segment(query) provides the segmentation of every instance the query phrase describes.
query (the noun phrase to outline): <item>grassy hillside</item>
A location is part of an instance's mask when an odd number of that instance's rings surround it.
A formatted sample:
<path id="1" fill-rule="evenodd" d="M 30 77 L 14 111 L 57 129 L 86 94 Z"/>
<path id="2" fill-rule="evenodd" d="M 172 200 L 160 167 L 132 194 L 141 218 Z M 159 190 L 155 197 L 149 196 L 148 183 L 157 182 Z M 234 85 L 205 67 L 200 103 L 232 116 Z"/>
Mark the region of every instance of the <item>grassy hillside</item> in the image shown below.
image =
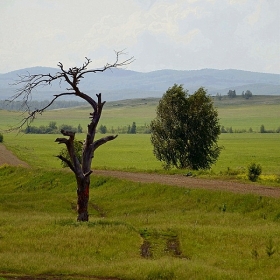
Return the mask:
<path id="1" fill-rule="evenodd" d="M 73 173 L 61 168 L 59 160 L 55 157 L 62 147 L 53 141 L 60 135 L 31 135 L 4 132 L 4 144 L 23 160 L 27 161 L 31 167 L 27 169 L 5 166 L 0 166 L 0 279 L 6 279 L 10 276 L 28 276 L 52 279 L 123 279 L 127 280 L 220 279 L 246 279 L 267 280 L 280 278 L 279 262 L 280 224 L 279 199 L 249 195 L 243 195 L 217 191 L 200 190 L 151 184 L 144 184 L 104 177 L 92 176 L 92 182 L 89 207 L 90 223 L 76 223 L 76 186 Z M 218 161 L 211 171 L 197 175 L 202 176 L 221 176 L 244 180 L 244 170 L 250 161 L 260 163 L 264 170 L 260 183 L 279 186 L 280 158 L 280 133 L 227 133 L 220 136 L 220 143 L 224 148 Z M 161 165 L 154 158 L 148 134 L 120 134 L 116 140 L 108 143 L 97 150 L 93 162 L 93 168 L 121 169 L 137 171 L 163 172 Z M 248 101 L 238 99 L 217 101 L 221 124 L 236 129 L 257 129 L 262 123 L 268 129 L 277 129 L 280 107 L 279 97 L 263 98 L 259 97 Z M 101 122 L 109 128 L 128 125 L 135 121 L 137 125 L 147 124 L 154 117 L 157 99 L 137 99 L 106 104 Z M 51 110 L 40 116 L 33 124 L 37 126 L 46 125 L 51 121 L 56 121 L 58 125 L 65 124 L 87 126 L 89 109 L 85 107 L 71 109 Z M 17 124 L 21 117 L 18 113 L 0 110 L 1 129 Z M 77 134 L 78 140 L 83 140 L 84 134 Z"/>
<path id="2" fill-rule="evenodd" d="M 88 276 L 104 277 L 130 280 L 173 279 L 252 279 L 261 280 L 276 279 L 280 278 L 279 261 L 279 201 L 275 199 L 250 195 L 240 195 L 217 191 L 192 190 L 183 188 L 149 184 L 134 183 L 110 178 L 92 177 L 92 183 L 90 205 L 90 223 L 75 223 L 75 185 L 72 174 L 68 172 L 18 168 L 1 166 L 0 171 L 1 212 L 0 223 L 0 277 L 26 275 L 55 277 L 69 279 L 83 279 Z"/>
<path id="3" fill-rule="evenodd" d="M 280 125 L 280 96 L 253 96 L 249 101 L 239 96 L 236 98 L 230 99 L 224 96 L 221 101 L 214 98 L 214 104 L 218 111 L 221 125 L 225 127 L 232 127 L 233 130 L 249 129 L 251 127 L 253 131 L 258 132 L 262 124 L 269 130 L 276 130 Z M 105 104 L 100 124 L 106 125 L 108 129 L 122 127 L 131 125 L 134 120 L 137 126 L 141 126 L 148 125 L 152 119 L 156 116 L 156 108 L 159 99 L 153 98 L 144 98 L 142 99 L 131 99 L 114 102 L 109 102 Z M 87 126 L 89 113 L 91 112 L 90 107 L 82 107 L 63 109 L 58 109 L 45 112 L 43 115 L 39 115 L 33 125 L 37 126 L 44 125 L 48 125 L 50 121 L 56 121 L 58 125 L 66 124 L 70 124 L 76 127 L 80 123 L 85 130 Z M 22 118 L 21 112 L 8 112 L 4 110 L 0 110 L 0 117 L 1 119 L 0 130 L 6 129 L 10 126 L 16 126 Z"/>

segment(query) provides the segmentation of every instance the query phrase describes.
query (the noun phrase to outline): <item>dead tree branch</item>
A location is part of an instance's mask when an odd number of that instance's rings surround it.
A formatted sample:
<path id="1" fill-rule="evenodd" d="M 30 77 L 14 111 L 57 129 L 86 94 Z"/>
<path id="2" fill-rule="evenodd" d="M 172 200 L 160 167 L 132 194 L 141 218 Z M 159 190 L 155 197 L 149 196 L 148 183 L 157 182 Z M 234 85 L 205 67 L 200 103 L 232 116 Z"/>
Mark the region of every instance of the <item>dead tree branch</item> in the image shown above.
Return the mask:
<path id="1" fill-rule="evenodd" d="M 94 155 L 94 151 L 99 147 L 104 144 L 115 139 L 118 135 L 111 135 L 95 140 L 95 136 L 104 105 L 105 101 L 102 102 L 101 93 L 96 94 L 97 100 L 82 92 L 79 87 L 79 83 L 84 76 L 91 73 L 103 72 L 109 69 L 125 66 L 133 62 L 134 58 L 132 57 L 121 62 L 119 57 L 125 53 L 121 52 L 116 52 L 116 60 L 111 64 L 107 63 L 103 68 L 93 69 L 87 69 L 92 61 L 86 57 L 84 62 L 81 67 L 73 67 L 66 70 L 61 62 L 58 63 L 59 70 L 55 75 L 49 74 L 40 74 L 30 75 L 30 74 L 19 76 L 19 80 L 14 84 L 21 86 L 11 100 L 12 101 L 21 98 L 28 114 L 19 125 L 18 129 L 21 129 L 24 125 L 28 125 L 35 119 L 38 114 L 42 114 L 47 109 L 59 98 L 63 96 L 76 96 L 86 101 L 91 106 L 92 110 L 89 117 L 90 119 L 87 129 L 87 133 L 83 144 L 82 157 L 75 149 L 75 133 L 71 131 L 61 130 L 63 137 L 54 140 L 59 144 L 65 144 L 68 155 L 62 154 L 56 156 L 71 169 L 75 175 L 77 183 L 77 203 L 78 221 L 88 221 L 88 207 L 89 191 L 92 159 Z M 27 102 L 31 100 L 33 91 L 43 86 L 49 86 L 57 80 L 61 83 L 63 80 L 67 84 L 66 89 L 62 92 L 54 95 L 51 101 L 44 107 L 39 109 L 31 110 Z"/>
<path id="2" fill-rule="evenodd" d="M 30 74 L 29 72 L 25 75 L 20 75 L 19 78 L 13 85 L 16 86 L 20 85 L 21 87 L 16 90 L 16 94 L 11 98 L 10 102 L 14 101 L 22 97 L 22 106 L 26 108 L 25 113 L 29 114 L 25 117 L 17 128 L 20 129 L 25 125 L 29 125 L 35 119 L 38 114 L 42 114 L 45 110 L 51 106 L 55 100 L 63 96 L 67 95 L 80 97 L 84 100 L 89 103 L 94 110 L 99 110 L 103 106 L 105 102 L 101 105 L 97 105 L 96 101 L 90 96 L 80 91 L 79 86 L 80 80 L 87 74 L 92 73 L 103 72 L 109 69 L 121 67 L 126 66 L 130 64 L 134 61 L 134 57 L 131 57 L 123 61 L 120 61 L 120 57 L 125 54 L 123 51 L 116 51 L 116 58 L 114 62 L 105 64 L 102 68 L 94 69 L 88 69 L 88 67 L 92 61 L 89 58 L 85 57 L 86 61 L 82 65 L 81 67 L 73 67 L 66 70 L 61 62 L 58 63 L 59 70 L 55 75 L 49 74 Z M 65 80 L 68 86 L 66 89 L 67 92 L 56 94 L 53 98 L 48 105 L 43 108 L 31 110 L 28 103 L 32 98 L 33 91 L 41 87 L 50 86 L 58 79 L 60 83 Z"/>

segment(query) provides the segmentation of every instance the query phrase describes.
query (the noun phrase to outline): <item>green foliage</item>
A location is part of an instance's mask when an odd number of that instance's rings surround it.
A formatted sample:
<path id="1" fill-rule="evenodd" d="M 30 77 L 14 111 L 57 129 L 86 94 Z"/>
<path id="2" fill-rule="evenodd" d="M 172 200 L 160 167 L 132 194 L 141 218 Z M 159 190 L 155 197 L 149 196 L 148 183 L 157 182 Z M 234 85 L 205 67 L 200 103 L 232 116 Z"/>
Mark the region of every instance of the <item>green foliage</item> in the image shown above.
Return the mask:
<path id="1" fill-rule="evenodd" d="M 151 139 L 154 149 L 154 153 L 157 159 L 164 163 L 166 168 L 174 167 L 178 168 L 205 169 L 210 168 L 211 165 L 216 162 L 220 153 L 221 149 L 217 144 L 220 128 L 218 121 L 218 111 L 214 109 L 212 99 L 208 96 L 203 88 L 199 88 L 193 95 L 189 95 L 182 87 L 175 84 L 173 87 L 168 89 L 161 99 L 157 108 L 157 117 L 151 123 Z"/>
<path id="2" fill-rule="evenodd" d="M 4 137 L 2 133 L 0 133 L 0 143 L 2 143 L 4 139 Z"/>
<path id="3" fill-rule="evenodd" d="M 266 131 L 264 125 L 261 125 L 260 129 L 260 133 L 266 133 Z"/>
<path id="4" fill-rule="evenodd" d="M 130 134 L 136 134 L 136 124 L 134 121 L 131 126 L 129 125 L 127 133 Z"/>
<path id="5" fill-rule="evenodd" d="M 252 163 L 251 162 L 248 166 L 248 171 L 247 175 L 249 180 L 252 181 L 256 181 L 261 174 L 262 173 L 262 169 L 260 164 Z"/>
<path id="6" fill-rule="evenodd" d="M 280 129 L 280 127 L 279 127 L 275 130 L 271 130 L 273 129 L 269 130 L 265 129 L 264 125 L 261 125 L 260 129 L 260 133 L 279 133 Z"/>
<path id="7" fill-rule="evenodd" d="M 71 125 L 66 124 L 62 124 L 60 127 L 60 130 L 64 130 L 68 131 L 77 132 L 78 129 L 74 127 Z"/>
<path id="8" fill-rule="evenodd" d="M 229 90 L 227 95 L 228 95 L 229 98 L 235 98 L 236 96 L 236 91 L 234 90 Z"/>
<path id="9" fill-rule="evenodd" d="M 241 95 L 246 99 L 248 99 L 252 97 L 253 95 L 251 91 L 250 90 L 246 90 L 246 91 L 244 95 L 245 96 Z"/>
<path id="10" fill-rule="evenodd" d="M 74 145 L 75 153 L 80 163 L 82 162 L 83 146 L 82 142 L 75 139 L 74 141 Z M 64 157 L 65 158 L 70 161 L 71 160 L 66 146 L 62 148 L 59 154 L 59 155 Z M 61 161 L 61 165 L 64 167 L 68 167 L 68 165 L 63 161 Z"/>
<path id="11" fill-rule="evenodd" d="M 81 124 L 79 124 L 77 128 L 77 133 L 82 133 L 83 131 Z"/>
<path id="12" fill-rule="evenodd" d="M 49 122 L 48 126 L 46 126 L 42 125 L 38 127 L 34 126 L 27 126 L 24 131 L 24 133 L 29 134 L 56 134 L 60 132 L 61 129 L 80 133 L 82 132 L 82 128 L 80 124 L 79 124 L 77 128 L 74 127 L 70 125 L 64 124 L 62 124 L 58 129 L 57 124 L 55 121 L 50 121 L 52 122 Z"/>
<path id="13" fill-rule="evenodd" d="M 101 134 L 106 134 L 107 132 L 107 127 L 106 126 L 101 124 L 98 130 Z"/>

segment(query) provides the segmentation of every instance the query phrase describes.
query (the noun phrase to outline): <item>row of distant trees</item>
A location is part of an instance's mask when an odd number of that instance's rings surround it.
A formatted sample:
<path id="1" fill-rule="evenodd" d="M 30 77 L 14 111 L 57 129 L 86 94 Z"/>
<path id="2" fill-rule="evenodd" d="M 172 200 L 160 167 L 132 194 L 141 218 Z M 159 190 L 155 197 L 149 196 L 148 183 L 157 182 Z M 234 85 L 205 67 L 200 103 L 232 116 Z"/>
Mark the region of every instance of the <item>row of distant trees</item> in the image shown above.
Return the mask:
<path id="1" fill-rule="evenodd" d="M 246 90 L 246 92 L 242 91 L 242 92 L 241 96 L 246 99 L 248 99 L 252 97 L 253 95 L 251 91 L 250 90 Z M 235 98 L 237 97 L 236 90 L 229 90 L 227 94 L 228 97 L 231 98 Z M 216 96 L 220 101 L 222 99 L 222 95 L 219 93 L 217 93 Z"/>
<path id="2" fill-rule="evenodd" d="M 25 128 L 24 133 L 29 134 L 58 134 L 61 130 L 65 130 L 72 131 L 78 133 L 82 133 L 83 131 L 82 127 L 80 124 L 76 127 L 69 125 L 63 124 L 58 127 L 56 122 L 52 121 L 46 126 L 42 126 L 44 125 L 38 127 L 34 126 L 29 126 Z M 116 128 L 112 127 L 109 129 L 107 129 L 106 125 L 99 125 L 98 132 L 102 134 L 110 133 L 125 134 L 134 134 L 138 133 L 143 134 L 150 134 L 151 132 L 150 126 L 146 125 L 137 127 L 135 122 L 133 122 L 132 125 L 118 127 Z M 255 132 L 266 133 L 280 133 L 280 126 L 274 130 L 270 129 L 266 129 L 264 125 L 261 125 L 259 131 L 254 131 L 251 127 L 247 130 L 248 129 L 234 129 L 231 127 L 227 127 L 221 126 L 221 133 L 251 133 Z"/>
<path id="3" fill-rule="evenodd" d="M 56 134 L 60 133 L 61 130 L 71 131 L 79 133 L 82 133 L 83 131 L 83 130 L 80 124 L 76 127 L 70 126 L 72 125 L 62 124 L 62 125 L 58 127 L 56 122 L 55 121 L 51 121 L 47 126 L 42 125 L 38 127 L 34 126 L 27 126 L 24 131 L 27 134 Z"/>
<path id="4" fill-rule="evenodd" d="M 111 128 L 107 128 L 107 126 L 101 124 L 98 129 L 98 133 L 99 132 L 102 134 L 110 133 L 123 134 L 134 134 L 138 133 L 143 134 L 147 134 L 151 133 L 151 131 L 150 126 L 145 124 L 144 126 L 136 126 L 136 122 L 133 122 L 132 125 L 124 126 L 119 126 L 116 128 L 115 128 L 112 126 Z"/>
<path id="5" fill-rule="evenodd" d="M 86 105 L 86 103 L 85 102 L 70 100 L 59 100 L 55 102 L 47 109 L 52 109 L 67 108 L 76 107 Z M 23 110 L 22 102 L 18 101 L 9 102 L 9 101 L 4 100 L 0 100 L 0 109 L 7 110 L 15 111 L 19 111 Z M 50 102 L 51 101 L 46 100 L 42 101 L 38 101 L 34 100 L 35 101 L 30 101 L 29 106 L 30 110 L 34 110 L 37 108 L 43 108 L 47 106 Z"/>
<path id="6" fill-rule="evenodd" d="M 277 129 L 273 130 L 271 129 L 269 130 L 265 129 L 264 125 L 261 125 L 259 131 L 255 131 L 250 127 L 248 130 L 244 129 L 234 129 L 231 127 L 227 127 L 221 126 L 221 133 L 252 133 L 256 132 L 265 133 L 280 133 L 280 125 Z"/>

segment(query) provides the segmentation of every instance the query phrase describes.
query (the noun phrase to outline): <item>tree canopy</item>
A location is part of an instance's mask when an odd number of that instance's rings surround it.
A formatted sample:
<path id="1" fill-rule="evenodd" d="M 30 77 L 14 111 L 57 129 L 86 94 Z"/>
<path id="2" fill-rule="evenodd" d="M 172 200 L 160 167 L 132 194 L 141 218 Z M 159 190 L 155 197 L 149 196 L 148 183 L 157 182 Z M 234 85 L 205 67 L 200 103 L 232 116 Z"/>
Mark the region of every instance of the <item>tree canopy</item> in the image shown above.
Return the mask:
<path id="1" fill-rule="evenodd" d="M 196 170 L 209 168 L 217 160 L 221 150 L 217 143 L 220 132 L 220 128 L 217 111 L 213 106 L 213 101 L 207 94 L 206 90 L 201 87 L 194 94 L 189 95 L 187 90 L 184 90 L 183 86 L 175 84 L 174 86 L 168 89 L 159 102 L 157 109 L 157 116 L 151 123 L 151 139 L 154 149 L 154 154 L 158 160 L 162 161 L 166 168 L 174 167 L 179 168 L 188 168 Z"/>

